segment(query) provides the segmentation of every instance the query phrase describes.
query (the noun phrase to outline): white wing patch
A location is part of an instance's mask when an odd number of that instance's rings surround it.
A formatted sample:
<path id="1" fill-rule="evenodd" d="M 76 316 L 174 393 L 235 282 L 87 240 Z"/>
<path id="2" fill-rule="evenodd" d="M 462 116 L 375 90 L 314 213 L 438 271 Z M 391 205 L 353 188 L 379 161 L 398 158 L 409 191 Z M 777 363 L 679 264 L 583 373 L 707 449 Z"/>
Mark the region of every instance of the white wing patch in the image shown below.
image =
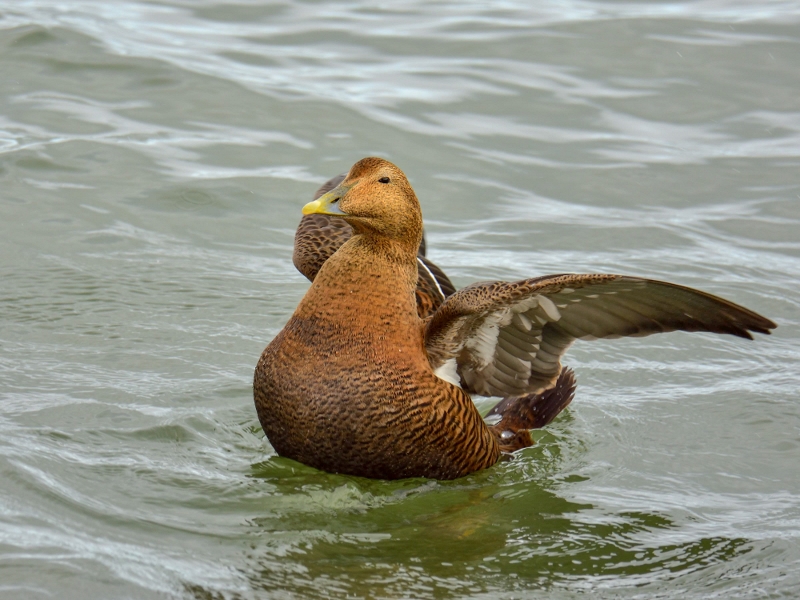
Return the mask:
<path id="1" fill-rule="evenodd" d="M 479 368 L 483 368 L 493 360 L 498 339 L 500 327 L 500 323 L 507 310 L 489 315 L 484 321 L 473 333 L 465 345 L 471 352 L 478 362 Z"/>
<path id="2" fill-rule="evenodd" d="M 543 295 L 537 296 L 539 305 L 547 317 L 549 321 L 557 321 L 561 319 L 561 315 L 558 309 L 554 303 L 547 297 Z"/>
<path id="3" fill-rule="evenodd" d="M 465 346 L 469 349 L 475 362 L 471 369 L 461 373 L 468 388 L 487 394 L 518 394 L 527 387 L 535 371 L 548 375 L 557 374 L 560 368 L 559 357 L 564 350 L 542 343 L 542 329 L 545 324 L 559 321 L 563 318 L 559 307 L 566 309 L 566 305 L 558 305 L 550 298 L 540 293 L 519 301 L 514 305 L 499 309 L 486 316 L 479 327 L 472 332 Z M 570 288 L 567 294 L 575 291 Z"/>
<path id="4" fill-rule="evenodd" d="M 421 258 L 417 257 L 417 261 L 419 266 L 427 272 L 437 289 L 441 296 L 443 301 L 446 297 L 438 281 L 434 275 Z"/>
<path id="5" fill-rule="evenodd" d="M 461 380 L 457 370 L 456 358 L 450 358 L 434 371 L 434 375 L 441 379 L 459 387 L 461 387 Z"/>
<path id="6" fill-rule="evenodd" d="M 488 415 L 484 418 L 484 422 L 489 426 L 497 425 L 502 419 L 502 415 L 498 414 L 494 414 L 492 415 Z"/>

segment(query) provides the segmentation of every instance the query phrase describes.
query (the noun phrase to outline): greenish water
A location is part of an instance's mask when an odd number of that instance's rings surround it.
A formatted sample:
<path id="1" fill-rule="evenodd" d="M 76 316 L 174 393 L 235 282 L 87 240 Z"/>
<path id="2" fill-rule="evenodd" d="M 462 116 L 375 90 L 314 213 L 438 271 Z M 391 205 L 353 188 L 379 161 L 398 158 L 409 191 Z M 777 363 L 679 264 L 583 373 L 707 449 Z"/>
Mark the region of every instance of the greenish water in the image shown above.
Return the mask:
<path id="1" fill-rule="evenodd" d="M 358 2 L 128 2 L 0 1 L 0 597 L 5 598 L 610 598 L 794 598 L 800 588 L 800 326 L 800 10 L 795 2 L 538 2 L 406 2 L 383 6 Z M 300 209 L 321 182 L 371 153 L 387 157 L 406 171 L 423 204 L 430 256 L 460 286 L 481 279 L 514 279 L 555 272 L 617 272 L 665 279 L 728 297 L 777 321 L 776 334 L 754 341 L 686 333 L 575 345 L 567 355 L 580 383 L 572 407 L 513 460 L 458 481 L 371 481 L 322 473 L 276 456 L 261 432 L 252 401 L 252 372 L 260 352 L 286 321 L 308 285 L 291 264 L 291 244 Z"/>

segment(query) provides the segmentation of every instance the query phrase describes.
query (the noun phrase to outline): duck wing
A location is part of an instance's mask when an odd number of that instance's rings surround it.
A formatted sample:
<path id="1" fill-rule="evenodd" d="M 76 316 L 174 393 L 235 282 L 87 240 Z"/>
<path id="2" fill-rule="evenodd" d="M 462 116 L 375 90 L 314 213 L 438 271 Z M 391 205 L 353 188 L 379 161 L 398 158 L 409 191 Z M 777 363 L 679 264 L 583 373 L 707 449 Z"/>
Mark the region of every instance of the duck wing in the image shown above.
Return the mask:
<path id="1" fill-rule="evenodd" d="M 723 333 L 751 339 L 750 331 L 769 334 L 775 323 L 741 306 L 698 290 L 665 282 L 619 275 L 589 274 L 560 274 L 514 282 L 488 282 L 473 284 L 451 295 L 426 324 L 425 343 L 430 362 L 437 375 L 460 385 L 470 392 L 482 395 L 507 397 L 541 392 L 554 386 L 561 372 L 560 358 L 575 340 L 641 336 L 678 330 Z"/>
<path id="2" fill-rule="evenodd" d="M 343 218 L 319 214 L 304 215 L 295 233 L 293 259 L 294 266 L 308 279 L 312 282 L 326 260 L 354 234 L 351 227 Z M 419 278 L 416 294 L 419 315 L 423 317 L 430 316 L 456 288 L 443 271 L 425 257 L 425 242 L 424 237 L 418 253 L 418 264 Z M 342 174 L 328 180 L 314 194 L 314 200 L 339 185 L 346 175 Z"/>

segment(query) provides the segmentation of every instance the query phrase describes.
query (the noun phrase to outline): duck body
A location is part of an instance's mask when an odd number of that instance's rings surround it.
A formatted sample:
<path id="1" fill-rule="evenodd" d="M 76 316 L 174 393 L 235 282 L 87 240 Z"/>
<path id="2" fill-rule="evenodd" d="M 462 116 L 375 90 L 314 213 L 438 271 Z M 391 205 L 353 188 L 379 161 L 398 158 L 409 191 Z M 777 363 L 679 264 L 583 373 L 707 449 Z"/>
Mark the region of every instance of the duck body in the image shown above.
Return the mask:
<path id="1" fill-rule="evenodd" d="M 254 384 L 256 407 L 265 432 L 278 454 L 327 471 L 387 479 L 422 477 L 450 479 L 493 465 L 500 456 L 499 445 L 465 391 L 435 375 L 425 352 L 423 320 L 418 316 L 416 292 L 418 267 L 415 244 L 386 242 L 376 235 L 353 235 L 318 270 L 309 289 L 286 326 L 264 351 L 257 366 Z"/>
<path id="2" fill-rule="evenodd" d="M 528 430 L 549 424 L 571 401 L 576 387 L 572 370 L 561 366 L 560 358 L 574 341 L 641 335 L 679 330 L 721 333 L 752 339 L 750 332 L 768 333 L 776 324 L 750 310 L 704 292 L 665 282 L 611 274 L 560 274 L 512 282 L 485 282 L 442 293 L 443 274 L 417 256 L 422 240 L 422 220 L 418 200 L 401 170 L 385 160 L 370 157 L 355 164 L 342 182 L 303 209 L 304 214 L 343 219 L 351 228 L 331 227 L 335 238 L 319 238 L 306 219 L 295 263 L 313 283 L 284 328 L 262 353 L 254 374 L 254 401 L 263 430 L 277 453 L 325 471 L 385 479 L 416 477 L 451 479 L 494 465 L 502 455 L 534 444 Z M 488 426 L 472 403 L 470 393 L 503 398 L 489 414 L 496 422 Z M 315 239 L 321 239 L 327 253 L 324 259 L 307 255 Z"/>

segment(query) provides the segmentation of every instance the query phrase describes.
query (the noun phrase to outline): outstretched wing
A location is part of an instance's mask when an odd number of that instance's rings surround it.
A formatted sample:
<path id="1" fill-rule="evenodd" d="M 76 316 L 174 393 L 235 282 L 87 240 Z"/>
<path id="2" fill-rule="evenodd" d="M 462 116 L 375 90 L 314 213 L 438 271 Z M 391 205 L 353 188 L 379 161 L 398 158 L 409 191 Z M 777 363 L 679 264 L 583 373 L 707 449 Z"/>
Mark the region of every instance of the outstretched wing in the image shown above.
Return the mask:
<path id="1" fill-rule="evenodd" d="M 542 391 L 554 385 L 561 370 L 560 358 L 576 339 L 591 339 L 646 335 L 677 330 L 725 333 L 751 339 L 750 331 L 768 334 L 776 326 L 772 321 L 736 304 L 698 290 L 664 282 L 618 275 L 567 274 L 549 276 L 515 282 L 490 282 L 474 284 L 457 292 L 448 298 L 427 324 L 425 342 L 431 365 L 440 377 L 459 383 L 470 392 L 493 396 L 513 396 Z"/>

